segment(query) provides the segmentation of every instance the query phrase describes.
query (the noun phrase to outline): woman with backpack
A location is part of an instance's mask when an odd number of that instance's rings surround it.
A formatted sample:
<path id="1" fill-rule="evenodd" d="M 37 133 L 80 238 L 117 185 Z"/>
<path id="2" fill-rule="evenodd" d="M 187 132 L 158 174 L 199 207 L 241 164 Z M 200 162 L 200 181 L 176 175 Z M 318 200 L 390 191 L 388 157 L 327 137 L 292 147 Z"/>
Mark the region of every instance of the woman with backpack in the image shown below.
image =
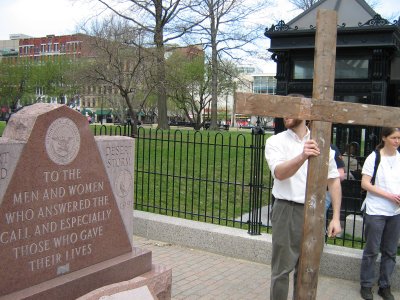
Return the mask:
<path id="1" fill-rule="evenodd" d="M 364 248 L 361 265 L 360 278 L 361 288 L 360 292 L 363 299 L 373 299 L 373 295 L 372 288 L 375 283 L 375 264 L 380 251 L 381 255 L 380 269 L 378 283 L 379 288 L 378 293 L 383 299 L 394 299 L 390 289 L 390 279 L 396 264 L 396 260 L 397 248 L 400 236 L 400 153 L 397 151 L 400 145 L 400 128 L 382 128 L 381 141 L 374 152 L 371 153 L 366 159 L 362 169 L 362 176 L 361 185 L 363 189 L 367 191 L 366 197 L 363 204 L 362 211 L 365 207 L 364 215 L 365 233 L 366 244 Z"/>

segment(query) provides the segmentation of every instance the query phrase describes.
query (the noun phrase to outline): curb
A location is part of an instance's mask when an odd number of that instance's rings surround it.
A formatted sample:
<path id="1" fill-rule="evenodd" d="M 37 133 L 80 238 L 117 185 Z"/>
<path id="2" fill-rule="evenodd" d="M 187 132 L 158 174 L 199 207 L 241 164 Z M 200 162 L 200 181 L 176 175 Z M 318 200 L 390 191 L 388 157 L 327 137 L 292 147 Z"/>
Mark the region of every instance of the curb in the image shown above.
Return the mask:
<path id="1" fill-rule="evenodd" d="M 140 211 L 134 211 L 133 234 L 146 238 L 175 244 L 183 246 L 202 250 L 218 254 L 265 264 L 270 264 L 272 252 L 272 238 L 270 234 L 263 234 L 255 236 L 249 235 L 246 230 L 172 217 Z M 354 281 L 359 281 L 359 273 L 362 254 L 362 250 L 332 245 L 325 245 L 320 265 L 320 274 L 331 277 Z M 398 261 L 392 277 L 392 290 L 400 290 L 400 265 Z M 376 274 L 379 274 L 377 264 Z"/>

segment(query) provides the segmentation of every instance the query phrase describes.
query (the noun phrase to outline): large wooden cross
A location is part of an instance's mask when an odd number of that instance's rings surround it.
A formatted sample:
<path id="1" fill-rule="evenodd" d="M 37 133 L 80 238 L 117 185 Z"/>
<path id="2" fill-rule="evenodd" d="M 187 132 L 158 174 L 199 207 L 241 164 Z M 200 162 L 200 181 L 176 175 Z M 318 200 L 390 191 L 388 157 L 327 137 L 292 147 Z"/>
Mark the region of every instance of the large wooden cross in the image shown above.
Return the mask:
<path id="1" fill-rule="evenodd" d="M 384 126 L 391 127 L 400 127 L 400 108 L 341 102 L 333 101 L 334 89 L 337 25 L 337 16 L 335 11 L 325 10 L 319 10 L 317 16 L 317 24 L 314 61 L 314 70 L 312 99 L 293 97 L 245 93 L 236 93 L 236 112 L 242 114 L 263 116 L 286 117 L 313 121 L 311 127 L 311 138 L 317 141 L 321 150 L 321 156 L 309 158 L 305 206 L 304 227 L 298 274 L 296 299 L 315 299 L 317 290 L 319 265 L 323 247 L 326 183 L 327 179 L 331 130 L 331 123 L 341 123 L 355 125 Z"/>

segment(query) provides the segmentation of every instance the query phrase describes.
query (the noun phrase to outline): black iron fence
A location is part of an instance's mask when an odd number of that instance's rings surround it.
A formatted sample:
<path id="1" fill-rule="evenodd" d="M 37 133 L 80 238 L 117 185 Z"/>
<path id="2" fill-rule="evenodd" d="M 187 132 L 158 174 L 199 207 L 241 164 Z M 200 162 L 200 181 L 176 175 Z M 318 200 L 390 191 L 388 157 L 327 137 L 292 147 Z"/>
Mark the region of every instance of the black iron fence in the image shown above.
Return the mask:
<path id="1" fill-rule="evenodd" d="M 254 142 L 254 135 L 243 133 L 233 133 L 213 131 L 174 130 L 166 131 L 140 128 L 136 140 L 135 207 L 136 209 L 222 225 L 243 228 L 247 228 L 251 234 L 259 233 L 261 221 L 256 221 L 258 228 L 249 227 L 249 212 L 252 219 L 256 220 L 260 209 L 254 206 L 268 206 L 270 197 L 260 197 L 267 188 L 258 177 L 263 176 L 268 183 L 269 172 L 261 172 L 265 167 L 265 161 L 259 158 L 263 155 L 255 153 L 263 151 L 264 134 L 259 135 L 259 144 Z"/>
<path id="2" fill-rule="evenodd" d="M 111 124 L 103 125 L 95 124 L 90 126 L 91 129 L 94 135 L 106 135 L 113 136 L 117 135 L 118 136 L 126 136 L 133 137 L 134 135 L 133 130 L 133 126 L 129 124 L 119 125 L 115 125 Z"/>
<path id="3" fill-rule="evenodd" d="M 264 157 L 264 144 L 268 134 L 256 126 L 251 132 L 217 131 L 171 130 L 167 131 L 139 128 L 136 139 L 135 188 L 135 209 L 217 224 L 245 229 L 251 234 L 259 234 L 263 232 L 271 232 L 270 209 L 273 199 L 271 194 L 272 179 Z M 341 183 L 343 193 L 341 211 L 341 217 L 343 232 L 342 236 L 333 240 L 327 239 L 329 243 L 361 249 L 364 244 L 363 229 L 364 225 L 361 211 L 362 197 L 360 182 L 360 170 L 366 156 L 376 144 L 379 133 L 376 128 L 345 128 L 335 127 L 333 138 L 341 151 L 345 152 L 344 159 L 347 166 L 347 179 Z M 115 126 L 111 124 L 103 125 L 91 125 L 94 135 L 113 135 L 134 136 L 132 125 Z M 328 211 L 328 220 L 332 212 Z M 355 142 L 346 143 L 349 139 Z"/>
<path id="4" fill-rule="evenodd" d="M 257 127 L 248 133 L 229 131 L 215 131 L 171 130 L 167 131 L 139 128 L 136 140 L 135 187 L 135 209 L 194 220 L 247 229 L 249 234 L 258 234 L 271 231 L 270 209 L 273 199 L 271 194 L 272 179 L 264 157 L 264 146 L 268 133 Z M 343 196 L 341 212 L 343 235 L 335 239 L 327 239 L 328 243 L 362 249 L 364 243 L 362 215 L 360 209 L 362 203 L 360 180 L 350 175 L 343 183 Z M 350 157 L 362 162 L 362 157 Z M 332 213 L 328 210 L 328 219 Z"/>

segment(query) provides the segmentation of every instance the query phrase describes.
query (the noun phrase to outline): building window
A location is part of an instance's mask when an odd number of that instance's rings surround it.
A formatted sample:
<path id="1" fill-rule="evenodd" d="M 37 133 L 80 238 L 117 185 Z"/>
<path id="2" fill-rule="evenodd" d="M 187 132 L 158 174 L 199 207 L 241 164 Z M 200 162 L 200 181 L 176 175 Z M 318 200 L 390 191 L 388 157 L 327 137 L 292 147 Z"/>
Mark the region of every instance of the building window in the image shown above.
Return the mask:
<path id="1" fill-rule="evenodd" d="M 371 100 L 370 95 L 366 94 L 354 94 L 350 95 L 335 95 L 334 98 L 335 101 L 340 101 L 354 103 L 370 104 L 374 104 L 381 105 L 380 103 L 371 103 Z"/>
<path id="2" fill-rule="evenodd" d="M 347 59 L 337 59 L 335 69 L 335 79 L 368 79 L 368 73 L 369 59 Z M 313 60 L 295 60 L 293 66 L 293 79 L 313 79 L 313 72 L 314 64 Z"/>
<path id="3" fill-rule="evenodd" d="M 368 79 L 368 66 L 369 62 L 368 59 L 338 59 L 336 62 L 336 71 L 335 78 L 342 79 Z"/>
<path id="4" fill-rule="evenodd" d="M 253 93 L 257 93 L 262 94 L 260 93 L 269 94 L 275 94 L 276 90 L 276 80 L 274 77 L 270 76 L 254 76 L 253 91 Z"/>
<path id="5" fill-rule="evenodd" d="M 298 60 L 294 62 L 293 79 L 312 79 L 313 77 L 313 60 Z"/>

